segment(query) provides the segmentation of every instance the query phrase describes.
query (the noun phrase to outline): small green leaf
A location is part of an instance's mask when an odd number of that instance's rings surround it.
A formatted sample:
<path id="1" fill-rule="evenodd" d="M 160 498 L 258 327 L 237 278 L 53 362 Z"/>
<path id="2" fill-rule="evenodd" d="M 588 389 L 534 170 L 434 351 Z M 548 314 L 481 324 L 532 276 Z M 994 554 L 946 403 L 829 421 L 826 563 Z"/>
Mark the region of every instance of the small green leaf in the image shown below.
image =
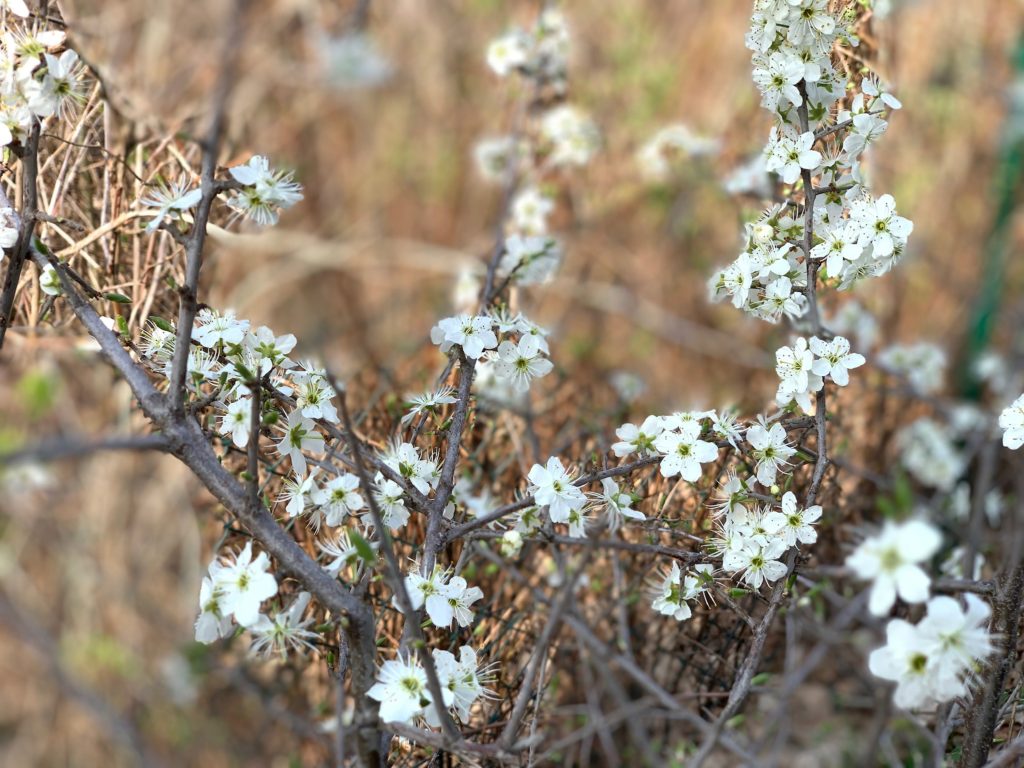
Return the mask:
<path id="1" fill-rule="evenodd" d="M 372 564 L 376 559 L 376 555 L 373 549 L 370 545 L 360 534 L 353 530 L 349 530 L 349 536 L 358 554 L 367 564 Z"/>
<path id="2" fill-rule="evenodd" d="M 149 320 L 158 328 L 169 333 L 174 333 L 174 328 L 170 322 L 160 316 L 150 315 Z"/>
<path id="3" fill-rule="evenodd" d="M 30 419 L 35 420 L 47 414 L 52 408 L 57 398 L 59 386 L 59 380 L 54 374 L 39 369 L 35 369 L 25 374 L 17 383 L 16 388 L 17 392 L 28 412 Z"/>
<path id="4" fill-rule="evenodd" d="M 128 304 L 132 303 L 132 299 L 122 294 L 114 292 L 110 292 L 103 294 L 104 298 L 110 301 L 121 304 Z"/>
<path id="5" fill-rule="evenodd" d="M 245 365 L 236 361 L 234 364 L 236 371 L 239 373 L 242 380 L 248 382 L 254 381 L 254 376 Z"/>

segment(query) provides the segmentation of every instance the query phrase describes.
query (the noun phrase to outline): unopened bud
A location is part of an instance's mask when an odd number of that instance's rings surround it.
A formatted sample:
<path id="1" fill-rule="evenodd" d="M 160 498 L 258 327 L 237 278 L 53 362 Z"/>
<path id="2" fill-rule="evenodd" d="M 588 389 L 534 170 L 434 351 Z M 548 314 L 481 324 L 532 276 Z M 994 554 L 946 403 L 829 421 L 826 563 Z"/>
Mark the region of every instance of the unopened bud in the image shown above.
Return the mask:
<path id="1" fill-rule="evenodd" d="M 752 233 L 754 241 L 759 244 L 764 244 L 770 242 L 774 236 L 775 232 L 774 228 L 770 224 L 763 222 L 754 226 Z"/>

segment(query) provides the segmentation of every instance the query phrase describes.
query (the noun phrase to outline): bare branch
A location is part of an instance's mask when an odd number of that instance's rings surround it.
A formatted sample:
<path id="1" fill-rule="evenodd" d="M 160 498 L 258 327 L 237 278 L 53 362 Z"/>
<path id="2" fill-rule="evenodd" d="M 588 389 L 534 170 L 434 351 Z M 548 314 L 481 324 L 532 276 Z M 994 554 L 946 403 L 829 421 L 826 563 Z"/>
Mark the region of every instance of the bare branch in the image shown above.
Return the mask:
<path id="1" fill-rule="evenodd" d="M 69 436 L 55 439 L 29 446 L 4 454 L 0 454 L 0 465 L 11 465 L 27 462 L 45 462 L 57 460 L 81 458 L 98 452 L 151 450 L 167 452 L 170 446 L 167 440 L 159 434 L 135 436 L 113 436 L 96 440 L 91 440 Z"/>

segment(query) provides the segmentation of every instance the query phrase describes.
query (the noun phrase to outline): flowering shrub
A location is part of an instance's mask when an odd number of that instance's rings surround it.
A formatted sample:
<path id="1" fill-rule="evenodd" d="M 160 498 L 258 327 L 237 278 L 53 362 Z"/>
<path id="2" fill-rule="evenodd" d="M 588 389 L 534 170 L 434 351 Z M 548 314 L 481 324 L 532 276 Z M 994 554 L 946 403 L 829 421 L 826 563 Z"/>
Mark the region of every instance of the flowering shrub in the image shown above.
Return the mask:
<path id="1" fill-rule="evenodd" d="M 201 149 L 201 173 L 152 174 L 133 212 L 147 223 L 139 236 L 169 239 L 184 257 L 183 280 L 166 299 L 177 315 L 100 316 L 130 298 L 91 286 L 52 245 L 35 191 L 50 132 L 71 123 L 84 105 L 93 74 L 48 19 L 17 2 L 6 3 L 1 142 L 24 173 L 17 205 L 4 195 L 0 239 L 6 258 L 0 334 L 7 332 L 29 261 L 38 269 L 37 289 L 83 324 L 129 387 L 150 428 L 144 445 L 179 458 L 236 522 L 216 546 L 199 590 L 194 639 L 211 645 L 244 635 L 255 658 L 329 668 L 343 686 L 329 726 L 338 734 L 344 760 L 371 766 L 434 750 L 482 763 L 525 764 L 560 748 L 542 724 L 563 642 L 605 667 L 624 712 L 639 701 L 650 720 L 683 724 L 686 733 L 661 747 L 696 767 L 721 750 L 733 764 L 755 765 L 771 746 L 738 717 L 752 696 L 771 692 L 779 699 L 768 732 L 822 656 L 800 667 L 792 649 L 798 621 L 835 635 L 862 623 L 874 641 L 856 647 L 859 663 L 898 708 L 928 733 L 937 756 L 955 742 L 965 765 L 981 765 L 1006 714 L 1002 701 L 1012 664 L 1024 581 L 1019 550 L 990 566 L 956 528 L 977 506 L 997 527 L 1005 502 L 994 487 L 994 443 L 1016 450 L 1024 443 L 1024 394 L 1010 404 L 1013 377 L 991 361 L 980 369 L 999 408 L 940 401 L 945 354 L 926 342 L 877 348 L 879 324 L 849 295 L 896 269 L 911 247 L 913 226 L 892 195 L 873 189 L 867 161 L 901 103 L 857 52 L 870 4 L 817 0 L 755 0 L 745 44 L 752 53 L 752 78 L 772 122 L 762 154 L 729 176 L 724 188 L 771 202 L 743 226 L 738 256 L 708 278 L 709 296 L 791 335 L 775 352 L 776 390 L 761 413 L 728 408 L 627 413 L 615 427 L 542 443 L 532 424 L 535 394 L 571 373 L 557 334 L 526 315 L 524 297 L 554 281 L 570 246 L 556 227 L 564 185 L 604 151 L 598 122 L 570 99 L 570 27 L 561 10 L 545 5 L 530 25 L 501 33 L 483 53 L 491 72 L 523 102 L 507 135 L 482 139 L 473 151 L 481 177 L 500 187 L 504 202 L 493 248 L 449 315 L 419 334 L 438 366 L 434 386 L 367 420 L 358 386 L 319 361 L 298 358 L 303 340 L 201 302 L 201 274 L 212 228 L 270 228 L 305 199 L 300 181 L 262 155 L 222 167 L 232 53 L 228 52 Z M 879 481 L 857 467 L 846 415 L 885 387 L 902 388 L 931 408 L 892 436 L 902 469 Z M 716 155 L 722 143 L 677 123 L 659 130 L 635 155 L 646 183 L 668 183 L 687 163 Z M 638 659 L 629 640 L 641 620 L 663 635 L 686 637 L 721 668 L 709 675 L 682 666 L 672 681 L 673 652 Z M 351 35 L 329 47 L 356 78 L 376 85 L 390 70 L 367 38 Z M 609 583 L 602 612 L 635 611 L 615 638 L 580 606 L 582 591 Z M 515 648 L 500 638 L 508 610 L 544 613 L 530 645 Z M 882 501 L 855 515 L 843 502 L 845 475 L 872 480 Z M 643 601 L 631 601 L 623 582 L 624 557 L 648 585 Z M 682 678 L 720 690 L 696 691 L 697 707 L 683 697 Z M 523 424 L 503 443 L 494 425 L 513 416 Z M 990 478 L 971 487 L 967 472 L 976 458 Z M 550 568 L 545 590 L 532 577 Z"/>

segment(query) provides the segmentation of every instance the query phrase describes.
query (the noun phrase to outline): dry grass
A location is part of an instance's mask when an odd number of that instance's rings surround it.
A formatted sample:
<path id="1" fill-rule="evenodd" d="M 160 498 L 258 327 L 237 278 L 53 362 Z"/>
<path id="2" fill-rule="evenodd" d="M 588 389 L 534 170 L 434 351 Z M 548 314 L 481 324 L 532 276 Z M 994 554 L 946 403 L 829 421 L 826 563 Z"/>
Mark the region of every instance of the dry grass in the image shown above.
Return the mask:
<path id="1" fill-rule="evenodd" d="M 448 310 L 451 279 L 487 249 L 499 199 L 475 177 L 469 148 L 479 135 L 504 131 L 513 99 L 486 73 L 480 51 L 514 14 L 530 14 L 534 4 L 468 0 L 375 2 L 370 28 L 398 70 L 387 86 L 367 92 L 338 92 L 322 79 L 311 34 L 317 28 L 340 29 L 346 13 L 311 0 L 255 2 L 240 81 L 232 102 L 227 164 L 257 151 L 296 169 L 307 199 L 268 233 L 217 234 L 205 272 L 205 300 L 295 335 L 355 382 L 353 398 L 367 408 L 366 433 L 385 433 L 394 395 L 424 386 L 438 359 L 424 344 L 430 324 Z M 754 367 L 784 334 L 707 304 L 703 283 L 713 266 L 733 258 L 741 210 L 719 190 L 713 176 L 761 146 L 764 132 L 743 43 L 749 0 L 642 0 L 602 5 L 578 0 L 564 4 L 576 34 L 572 92 L 605 129 L 605 151 L 558 201 L 569 257 L 558 283 L 521 301 L 532 317 L 553 328 L 559 372 L 535 405 L 538 454 L 582 455 L 604 448 L 624 413 L 606 382 L 611 370 L 640 371 L 649 388 L 633 413 L 733 403 L 758 410 L 773 387 L 771 370 Z M 247 665 L 242 640 L 205 649 L 190 642 L 200 574 L 223 530 L 222 512 L 175 461 L 152 456 L 102 455 L 55 466 L 53 488 L 0 498 L 0 600 L 45 632 L 60 651 L 61 670 L 53 670 L 9 620 L 0 625 L 0 763 L 15 766 L 120 766 L 138 762 L 105 719 L 73 692 L 75 683 L 97 694 L 153 751 L 178 766 L 326 765 L 331 744 L 316 728 L 333 714 L 334 688 L 322 664 Z M 865 290 L 861 299 L 878 312 L 885 340 L 935 339 L 956 353 L 964 335 L 993 213 L 992 185 L 1006 105 L 1010 52 L 1024 20 L 1019 2 L 934 0 L 913 4 L 878 31 L 879 68 L 905 102 L 873 160 L 871 170 L 916 224 L 911 254 L 902 268 Z M 121 311 L 135 333 L 146 315 L 174 316 L 166 278 L 182 279 L 181 255 L 165 235 L 143 238 L 132 214 L 144 180 L 196 170 L 199 155 L 188 139 L 202 124 L 226 2 L 61 2 L 77 48 L 101 75 L 112 109 L 93 91 L 69 145 L 52 139 L 42 198 L 48 211 L 93 231 L 117 221 L 105 235 L 79 248 L 82 231 L 48 224 L 46 239 L 74 251 L 72 264 L 93 284 L 133 298 Z M 0 441 L 7 445 L 58 434 L 93 436 L 141 428 L 127 391 L 92 353 L 60 304 L 48 317 L 31 269 L 0 369 Z M 659 563 L 649 556 L 603 553 L 590 571 L 591 595 L 621 594 L 622 613 L 607 615 L 609 599 L 582 599 L 580 611 L 613 644 L 626 624 L 637 661 L 673 690 L 692 690 L 707 713 L 716 711 L 744 645 L 741 619 L 730 609 L 701 612 L 684 632 L 651 618 L 644 585 Z M 804 765 L 857 765 L 858 730 L 871 724 L 872 692 L 852 675 L 872 634 L 857 634 L 796 704 L 816 725 L 790 735 Z M 498 692 L 505 692 L 545 618 L 530 593 L 508 575 L 471 562 L 488 599 L 477 646 L 505 660 Z M 678 119 L 725 139 L 723 158 L 689 171 L 677 186 L 653 192 L 640 187 L 631 154 L 657 127 Z M 538 456 L 520 418 L 476 413 L 469 466 L 507 492 Z M 539 728 L 565 735 L 585 722 L 594 660 L 568 640 L 552 652 L 546 715 Z M 884 473 L 891 429 L 909 414 L 900 399 L 868 400 L 855 387 L 845 394 L 851 415 L 837 426 L 859 450 L 848 457 L 859 466 Z M 659 478 L 648 478 L 644 490 L 676 531 L 664 543 L 701 526 L 692 496 Z M 851 522 L 874 512 L 876 489 L 844 478 L 823 503 L 844 506 Z M 1010 262 L 1000 344 L 1010 346 L 1022 315 L 1022 266 Z M 593 737 L 544 759 L 579 766 L 603 760 Z M 679 746 L 678 729 L 667 719 L 649 734 L 655 755 Z M 529 560 L 529 576 L 541 587 L 559 555 L 540 548 Z M 819 558 L 835 563 L 848 534 L 826 530 Z M 1024 246 L 1024 224 L 1018 215 L 1011 232 L 1010 253 Z M 777 669 L 785 649 L 776 643 L 762 666 Z M 396 616 L 384 611 L 379 634 L 393 637 Z M 820 595 L 807 610 L 827 612 L 828 596 Z M 621 739 L 638 750 L 636 733 Z"/>

